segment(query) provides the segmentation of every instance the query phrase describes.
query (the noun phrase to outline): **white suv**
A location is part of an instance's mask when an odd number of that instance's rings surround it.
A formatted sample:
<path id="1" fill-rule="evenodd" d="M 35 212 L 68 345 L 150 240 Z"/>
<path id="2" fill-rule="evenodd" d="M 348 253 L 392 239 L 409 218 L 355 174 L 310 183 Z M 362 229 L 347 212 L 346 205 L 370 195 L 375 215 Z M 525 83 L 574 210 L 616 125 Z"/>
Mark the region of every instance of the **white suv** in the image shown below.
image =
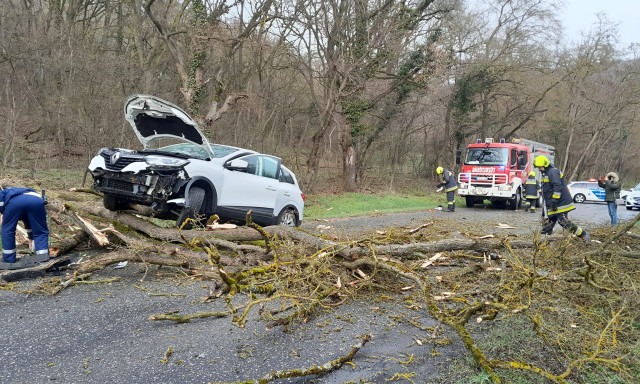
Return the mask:
<path id="1" fill-rule="evenodd" d="M 102 148 L 91 161 L 88 169 L 94 180 L 92 188 L 104 194 L 104 207 L 110 210 L 126 209 L 131 203 L 149 206 L 156 210 L 159 216 L 175 218 L 179 227 L 187 218 L 207 218 L 216 213 L 224 220 L 244 220 L 249 210 L 254 222 L 264 225 L 278 224 L 297 227 L 302 223 L 305 197 L 298 185 L 295 175 L 280 163 L 282 159 L 245 149 L 209 143 L 196 124 L 182 109 L 157 97 L 145 95 L 136 95 L 129 98 L 124 106 L 125 118 L 130 124 L 145 149 L 139 151 L 119 148 Z M 180 143 L 150 149 L 150 145 L 161 139 L 171 139 Z"/>

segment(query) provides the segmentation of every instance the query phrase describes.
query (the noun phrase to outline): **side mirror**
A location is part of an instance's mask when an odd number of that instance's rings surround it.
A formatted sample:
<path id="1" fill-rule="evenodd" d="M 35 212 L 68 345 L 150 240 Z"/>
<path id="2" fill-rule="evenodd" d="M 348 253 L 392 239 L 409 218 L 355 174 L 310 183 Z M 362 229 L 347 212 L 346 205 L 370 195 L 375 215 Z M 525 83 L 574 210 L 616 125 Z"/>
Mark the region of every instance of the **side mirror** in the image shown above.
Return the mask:
<path id="1" fill-rule="evenodd" d="M 240 159 L 235 159 L 228 162 L 226 164 L 226 168 L 230 170 L 241 171 L 246 171 L 248 167 L 248 162 L 244 160 Z"/>
<path id="2" fill-rule="evenodd" d="M 462 152 L 461 150 L 457 150 L 456 153 L 456 164 L 461 164 L 461 156 Z"/>

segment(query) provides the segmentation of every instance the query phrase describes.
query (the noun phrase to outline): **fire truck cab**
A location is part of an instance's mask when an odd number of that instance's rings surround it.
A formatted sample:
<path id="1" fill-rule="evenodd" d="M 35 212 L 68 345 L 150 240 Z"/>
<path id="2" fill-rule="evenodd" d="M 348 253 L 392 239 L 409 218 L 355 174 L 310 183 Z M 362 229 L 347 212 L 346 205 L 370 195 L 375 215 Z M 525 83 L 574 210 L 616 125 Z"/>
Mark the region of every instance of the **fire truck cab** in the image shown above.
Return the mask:
<path id="1" fill-rule="evenodd" d="M 480 139 L 475 143 L 468 145 L 462 164 L 462 169 L 458 176 L 459 187 L 458 194 L 465 197 L 467 208 L 482 203 L 487 199 L 494 205 L 505 207 L 508 203 L 510 209 L 515 210 L 519 207 L 524 197 L 524 184 L 530 172 L 535 170 L 536 178 L 540 181 L 539 171 L 533 166 L 534 157 L 543 153 L 553 163 L 555 151 L 553 146 L 524 139 L 514 139 L 508 142 L 501 138 L 498 143 L 491 138 L 487 138 L 483 143 Z M 457 156 L 457 163 L 461 164 L 461 156 Z M 541 205 L 541 197 L 538 196 L 537 205 Z"/>

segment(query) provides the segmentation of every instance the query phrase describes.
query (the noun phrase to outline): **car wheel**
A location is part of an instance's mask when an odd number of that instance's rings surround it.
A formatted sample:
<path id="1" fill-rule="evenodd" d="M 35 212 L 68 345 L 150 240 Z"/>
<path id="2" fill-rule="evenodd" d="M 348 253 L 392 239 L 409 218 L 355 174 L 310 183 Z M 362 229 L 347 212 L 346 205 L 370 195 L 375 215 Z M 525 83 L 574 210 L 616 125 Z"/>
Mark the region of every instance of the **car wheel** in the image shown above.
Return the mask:
<path id="1" fill-rule="evenodd" d="M 521 193 L 520 189 L 518 189 L 515 194 L 514 198 L 510 199 L 509 202 L 510 206 L 510 210 L 515 210 L 520 206 L 521 202 Z"/>
<path id="2" fill-rule="evenodd" d="M 626 206 L 627 211 L 628 210 L 632 210 L 632 207 L 628 206 Z"/>
<path id="3" fill-rule="evenodd" d="M 106 209 L 110 211 L 116 211 L 123 210 L 128 208 L 128 203 L 120 198 L 116 195 L 110 194 L 105 193 L 103 197 L 103 204 Z"/>
<path id="4" fill-rule="evenodd" d="M 297 226 L 297 218 L 296 214 L 294 210 L 290 208 L 286 208 L 282 210 L 282 211 L 278 216 L 276 224 L 290 227 L 294 227 Z"/>
<path id="5" fill-rule="evenodd" d="M 585 195 L 581 194 L 576 194 L 573 199 L 575 203 L 583 203 L 586 199 Z"/>
<path id="6" fill-rule="evenodd" d="M 466 196 L 465 198 L 466 202 L 466 206 L 469 208 L 473 208 L 475 204 L 475 198 L 473 197 Z"/>
<path id="7" fill-rule="evenodd" d="M 205 196 L 205 191 L 202 189 L 197 187 L 193 187 L 189 189 L 188 201 L 189 199 L 189 207 L 182 209 L 176 221 L 176 226 L 188 230 L 193 228 L 193 222 L 197 217 L 203 204 Z M 183 225 L 187 219 L 191 219 L 190 221 Z"/>

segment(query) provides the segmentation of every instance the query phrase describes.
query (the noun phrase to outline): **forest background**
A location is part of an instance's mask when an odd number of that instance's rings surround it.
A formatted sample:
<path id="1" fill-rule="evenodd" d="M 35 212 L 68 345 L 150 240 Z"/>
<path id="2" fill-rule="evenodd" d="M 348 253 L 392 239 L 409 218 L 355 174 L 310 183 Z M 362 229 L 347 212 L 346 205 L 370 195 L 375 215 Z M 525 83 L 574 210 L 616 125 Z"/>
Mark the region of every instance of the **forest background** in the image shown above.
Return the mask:
<path id="1" fill-rule="evenodd" d="M 479 138 L 527 138 L 556 146 L 556 164 L 571 181 L 618 171 L 627 189 L 640 180 L 636 157 L 639 146 L 640 63 L 636 46 L 618 48 L 616 26 L 602 15 L 577 44 L 563 44 L 558 0 L 493 0 L 472 6 L 461 0 L 7 0 L 0 3 L 0 160 L 3 174 L 16 169 L 46 170 L 67 169 L 82 172 L 100 147 L 141 148 L 122 112 L 126 96 L 138 93 L 156 95 L 181 106 L 193 116 L 212 142 L 247 148 L 279 156 L 296 173 L 305 193 L 356 191 L 365 189 L 389 192 L 421 188 L 435 177 L 435 167 L 441 165 L 456 171 L 455 152 Z"/>

